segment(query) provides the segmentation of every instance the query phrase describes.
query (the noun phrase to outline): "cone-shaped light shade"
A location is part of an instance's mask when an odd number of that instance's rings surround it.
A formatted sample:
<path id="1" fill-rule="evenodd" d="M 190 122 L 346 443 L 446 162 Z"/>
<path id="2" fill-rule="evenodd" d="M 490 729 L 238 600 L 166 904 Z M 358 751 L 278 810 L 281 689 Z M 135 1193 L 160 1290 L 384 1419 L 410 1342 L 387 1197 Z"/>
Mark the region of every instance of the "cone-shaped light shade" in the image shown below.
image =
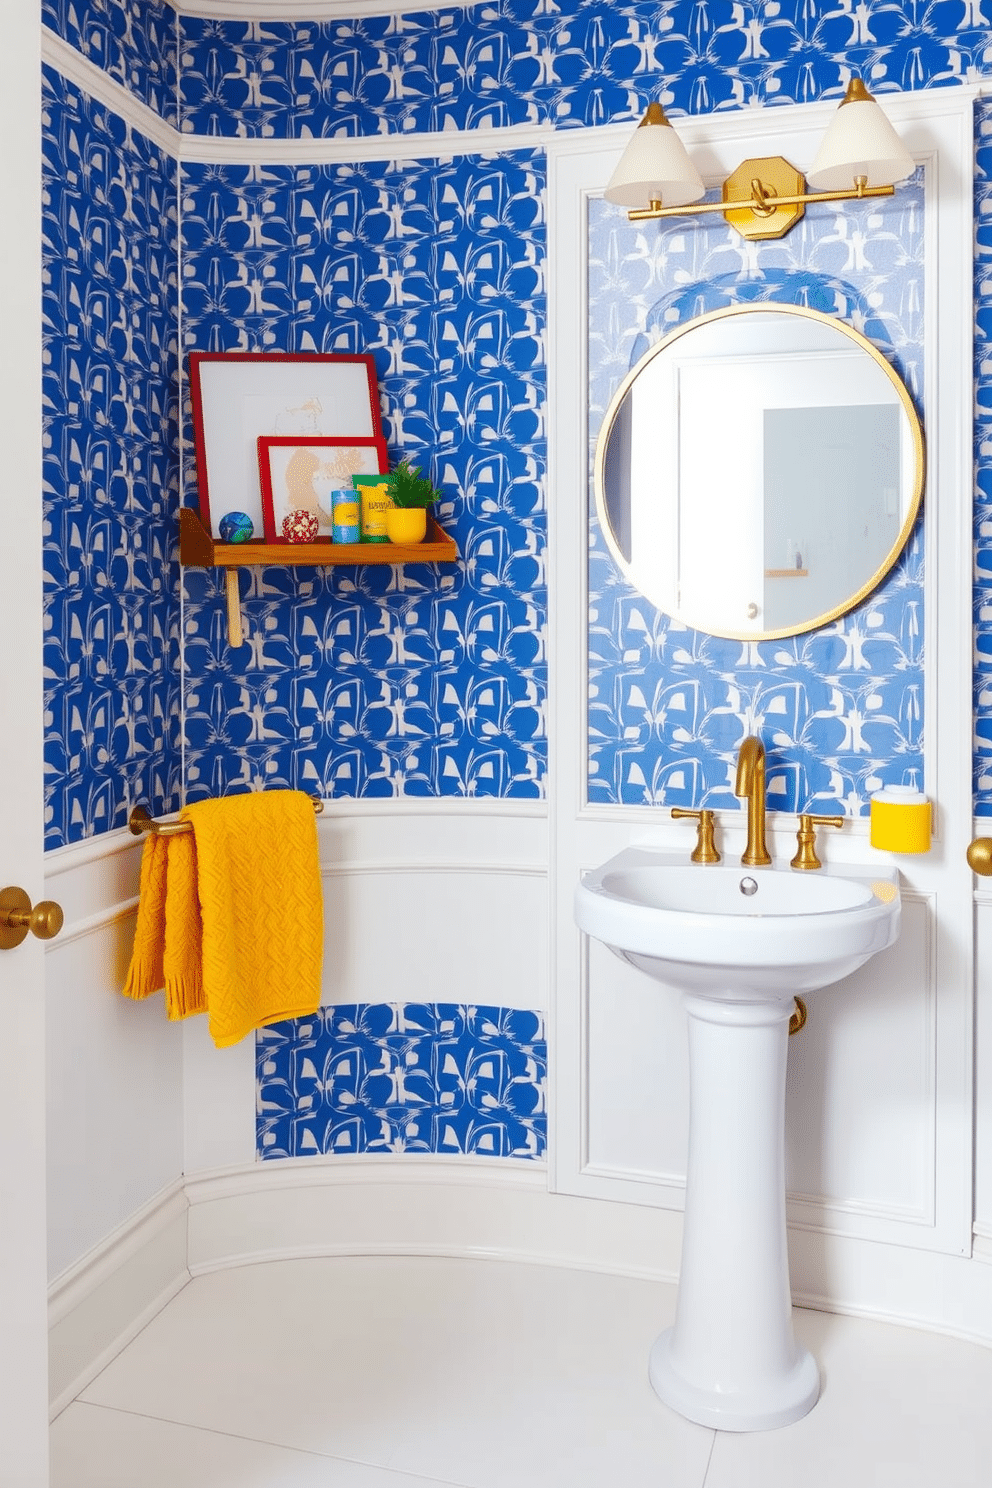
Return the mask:
<path id="1" fill-rule="evenodd" d="M 612 203 L 629 208 L 647 208 L 651 201 L 659 201 L 665 206 L 677 206 L 697 201 L 705 195 L 705 187 L 676 133 L 667 120 L 660 104 L 652 103 L 628 144 L 604 192 L 605 198 Z"/>
<path id="2" fill-rule="evenodd" d="M 818 190 L 843 190 L 851 187 L 859 176 L 866 177 L 868 186 L 875 187 L 890 185 L 907 178 L 915 169 L 915 162 L 907 151 L 881 108 L 859 79 L 852 79 L 845 97 L 824 136 L 812 168 L 805 174 L 809 185 Z"/>

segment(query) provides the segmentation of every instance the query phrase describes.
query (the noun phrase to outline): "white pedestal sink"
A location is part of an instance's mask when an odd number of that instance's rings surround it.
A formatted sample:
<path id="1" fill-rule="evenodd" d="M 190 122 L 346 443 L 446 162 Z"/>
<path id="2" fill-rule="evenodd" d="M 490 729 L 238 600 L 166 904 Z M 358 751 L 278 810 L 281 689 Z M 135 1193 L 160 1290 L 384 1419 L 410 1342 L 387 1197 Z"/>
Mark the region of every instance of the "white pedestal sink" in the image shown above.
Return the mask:
<path id="1" fill-rule="evenodd" d="M 650 1382 L 663 1400 L 689 1419 L 722 1430 L 765 1430 L 789 1424 L 809 1412 L 819 1396 L 816 1361 L 796 1344 L 792 1328 L 785 1213 L 784 1120 L 788 1026 L 795 995 L 827 985 L 849 974 L 898 937 L 900 906 L 897 874 L 889 869 L 841 865 L 814 872 L 732 865 L 692 866 L 672 853 L 631 847 L 583 877 L 576 891 L 575 918 L 581 929 L 654 978 L 681 990 L 688 1018 L 690 1085 L 689 1153 L 681 1271 L 675 1324 L 652 1347 L 649 1368 Z"/>

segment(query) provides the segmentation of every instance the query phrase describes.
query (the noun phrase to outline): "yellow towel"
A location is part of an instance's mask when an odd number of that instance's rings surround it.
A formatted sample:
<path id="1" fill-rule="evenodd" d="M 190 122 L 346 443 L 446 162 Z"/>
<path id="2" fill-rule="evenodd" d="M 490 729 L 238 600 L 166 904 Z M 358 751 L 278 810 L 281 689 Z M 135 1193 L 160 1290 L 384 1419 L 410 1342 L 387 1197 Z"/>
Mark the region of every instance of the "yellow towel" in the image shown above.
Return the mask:
<path id="1" fill-rule="evenodd" d="M 275 791 L 226 797 L 197 803 L 180 813 L 193 831 L 169 837 L 151 835 L 144 845 L 134 951 L 124 994 L 142 1000 L 164 986 L 168 1018 L 177 1020 L 206 1010 L 212 1039 L 219 1048 L 234 1044 L 254 1029 L 287 1018 L 314 1014 L 320 1003 L 323 921 L 315 816 L 311 799 L 301 792 Z"/>

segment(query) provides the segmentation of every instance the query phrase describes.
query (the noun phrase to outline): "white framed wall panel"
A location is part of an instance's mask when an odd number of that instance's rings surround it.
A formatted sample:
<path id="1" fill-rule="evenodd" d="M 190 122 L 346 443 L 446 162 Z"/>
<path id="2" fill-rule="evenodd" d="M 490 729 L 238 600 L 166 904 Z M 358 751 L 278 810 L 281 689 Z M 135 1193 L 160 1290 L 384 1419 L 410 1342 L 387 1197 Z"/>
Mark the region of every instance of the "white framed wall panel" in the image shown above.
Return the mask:
<path id="1" fill-rule="evenodd" d="M 544 805 L 476 802 L 328 802 L 317 826 L 326 912 L 322 1004 L 394 1002 L 454 1002 L 545 1011 L 547 1007 L 547 820 Z M 255 1047 L 252 1039 L 221 1051 L 214 1048 L 201 1018 L 184 1024 L 184 1169 L 187 1175 L 237 1166 L 255 1159 Z"/>
<path id="2" fill-rule="evenodd" d="M 871 1242 L 969 1254 L 971 1225 L 972 963 L 971 878 L 963 858 L 970 830 L 971 667 L 971 367 L 972 97 L 945 93 L 887 96 L 886 109 L 925 172 L 927 329 L 926 786 L 937 805 L 934 849 L 925 857 L 898 860 L 904 895 L 904 940 L 894 955 L 879 958 L 847 986 L 812 994 L 807 1043 L 791 1059 L 789 1099 L 791 1226 Z M 572 897 L 579 874 L 634 841 L 654 841 L 690 852 L 692 824 L 674 825 L 660 809 L 588 805 L 582 742 L 586 738 L 587 488 L 587 205 L 606 183 L 628 131 L 606 129 L 561 135 L 549 148 L 550 268 L 551 603 L 552 875 L 552 992 L 555 1074 L 552 1185 L 557 1191 L 674 1208 L 683 1202 L 677 1155 L 685 1142 L 674 1112 L 688 1098 L 670 1016 L 638 1005 L 608 954 L 586 948 L 572 918 Z M 705 178 L 717 182 L 744 157 L 778 153 L 807 165 L 833 110 L 792 106 L 755 114 L 679 120 L 678 126 Z M 855 862 L 872 858 L 865 820 L 850 822 L 825 845 L 831 858 Z M 654 1057 L 630 1049 L 614 1028 L 605 1035 L 602 1008 L 619 1009 L 627 999 L 630 1043 L 655 1034 L 663 1044 Z M 795 850 L 796 818 L 777 813 L 769 838 L 774 859 L 787 862 Z M 728 862 L 744 848 L 740 814 L 719 812 L 718 835 Z M 810 1294 L 831 1297 L 827 1270 L 803 1279 Z M 659 1101 L 655 1084 L 662 1070 L 672 1086 Z M 669 1123 L 665 1139 L 650 1136 L 663 1118 Z"/>
<path id="3" fill-rule="evenodd" d="M 180 1027 L 166 1023 L 161 997 L 138 1003 L 121 996 L 133 942 L 141 845 L 127 833 L 112 833 L 90 842 L 54 851 L 46 857 L 46 894 L 64 906 L 65 928 L 46 948 L 49 1276 L 58 1278 L 164 1188 L 181 1177 L 183 1102 L 182 1038 Z"/>

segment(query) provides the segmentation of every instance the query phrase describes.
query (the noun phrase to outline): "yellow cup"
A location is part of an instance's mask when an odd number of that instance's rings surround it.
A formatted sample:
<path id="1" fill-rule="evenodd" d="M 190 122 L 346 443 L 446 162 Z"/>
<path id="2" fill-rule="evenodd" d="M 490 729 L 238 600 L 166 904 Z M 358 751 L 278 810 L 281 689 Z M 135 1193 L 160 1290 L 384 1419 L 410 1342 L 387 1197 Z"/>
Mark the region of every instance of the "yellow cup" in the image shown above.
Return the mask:
<path id="1" fill-rule="evenodd" d="M 932 821 L 932 805 L 925 795 L 911 787 L 890 786 L 872 796 L 870 812 L 870 843 L 872 847 L 896 853 L 917 854 L 929 852 L 931 845 Z"/>

